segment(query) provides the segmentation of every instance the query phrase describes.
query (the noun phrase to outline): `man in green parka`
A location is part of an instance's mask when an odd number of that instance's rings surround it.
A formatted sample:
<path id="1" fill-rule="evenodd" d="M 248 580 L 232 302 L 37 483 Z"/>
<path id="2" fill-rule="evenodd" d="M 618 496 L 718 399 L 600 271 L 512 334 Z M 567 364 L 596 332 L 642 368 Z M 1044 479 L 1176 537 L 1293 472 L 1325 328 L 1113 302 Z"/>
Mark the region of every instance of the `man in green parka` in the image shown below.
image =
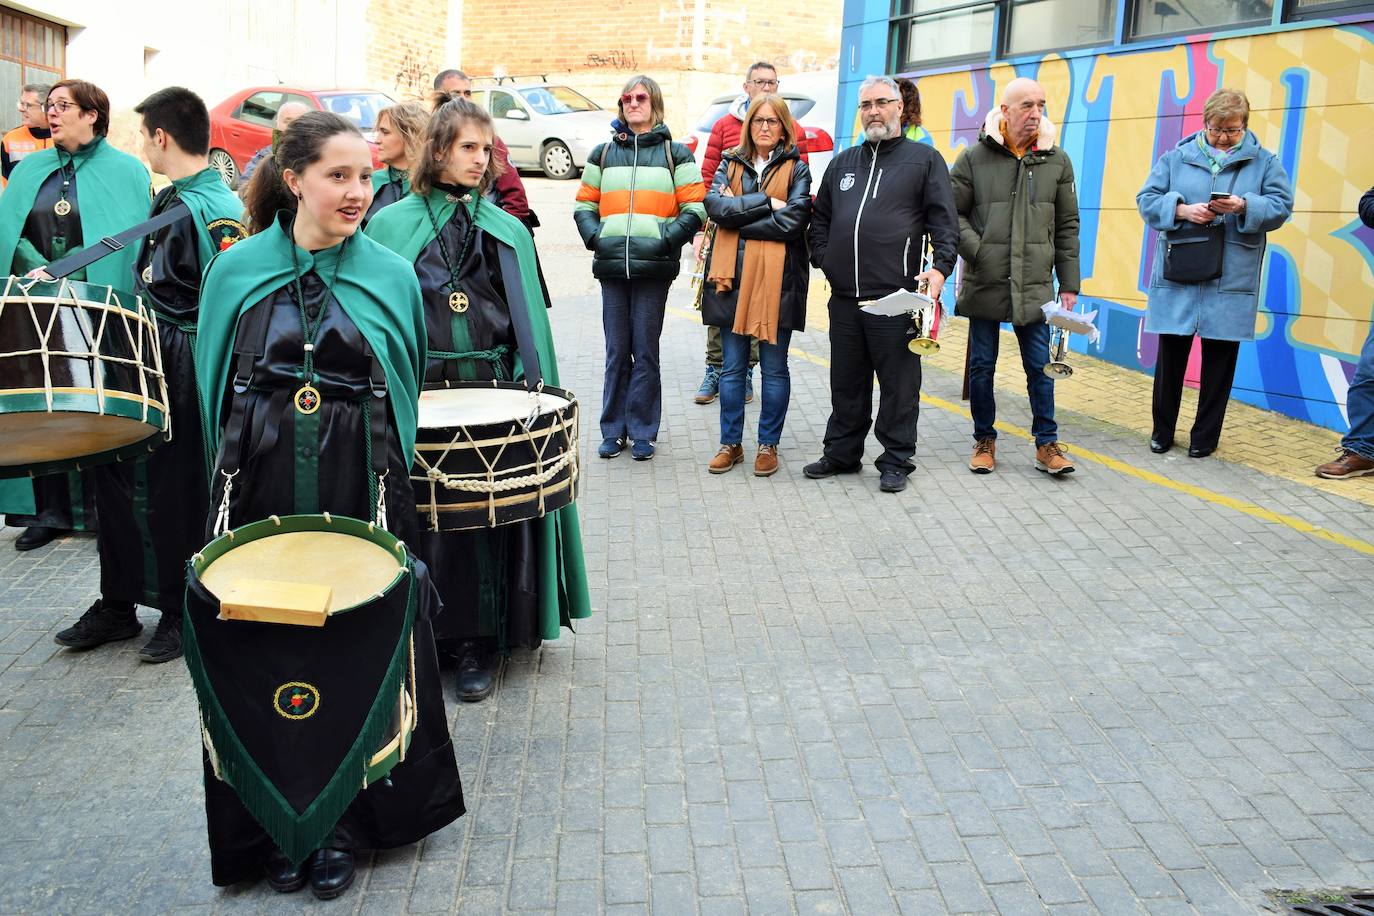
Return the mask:
<path id="1" fill-rule="evenodd" d="M 1055 144 L 1055 127 L 1045 115 L 1046 92 L 1033 80 L 1018 77 L 1005 86 L 1001 105 L 989 113 L 978 141 L 963 150 L 950 173 L 960 225 L 959 253 L 966 264 L 955 313 L 968 318 L 968 383 L 975 443 L 969 469 L 978 474 L 992 473 L 995 462 L 995 403 L 993 385 L 1001 322 L 1012 323 L 1020 349 L 1032 414 L 1036 469 L 1056 476 L 1075 470 L 1057 440 L 1053 380 L 1042 373 L 1049 356 L 1050 330 L 1040 306 L 1054 299 L 1056 277 L 1061 305 L 1073 309 L 1079 288 L 1079 217 L 1072 163 L 1066 153 Z"/>

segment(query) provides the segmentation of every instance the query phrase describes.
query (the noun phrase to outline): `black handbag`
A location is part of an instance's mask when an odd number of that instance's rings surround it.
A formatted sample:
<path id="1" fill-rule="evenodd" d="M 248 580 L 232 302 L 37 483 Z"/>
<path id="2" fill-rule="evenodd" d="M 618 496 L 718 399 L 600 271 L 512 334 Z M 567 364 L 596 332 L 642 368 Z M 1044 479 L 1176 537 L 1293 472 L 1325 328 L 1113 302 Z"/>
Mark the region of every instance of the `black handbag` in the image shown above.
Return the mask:
<path id="1" fill-rule="evenodd" d="M 1223 214 L 1210 223 L 1204 224 L 1189 223 L 1165 233 L 1166 244 L 1162 278 L 1175 283 L 1201 283 L 1219 278 L 1223 271 L 1225 231 L 1225 222 Z M 1233 173 L 1228 193 L 1234 188 L 1240 170 L 1239 166 Z"/>

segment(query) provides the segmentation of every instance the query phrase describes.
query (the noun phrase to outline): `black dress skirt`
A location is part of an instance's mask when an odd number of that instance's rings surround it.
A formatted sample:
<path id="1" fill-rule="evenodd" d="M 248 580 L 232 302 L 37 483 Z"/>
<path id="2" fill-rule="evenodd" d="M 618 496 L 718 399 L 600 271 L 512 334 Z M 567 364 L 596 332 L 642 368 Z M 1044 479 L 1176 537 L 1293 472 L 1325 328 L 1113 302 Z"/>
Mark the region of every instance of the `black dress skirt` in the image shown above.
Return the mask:
<path id="1" fill-rule="evenodd" d="M 538 621 L 538 585 L 535 523 L 531 521 L 461 532 L 431 532 L 427 516 L 421 516 L 416 551 L 429 567 L 446 609 L 434 629 L 439 640 L 491 639 L 503 652 L 512 647 L 537 648 L 542 643 Z M 459 380 L 512 379 L 516 346 L 499 266 L 498 241 L 479 228 L 459 278 L 471 304 L 466 312 L 458 315 L 449 307 L 450 275 L 442 249 L 453 259 L 459 256 L 470 216 L 466 207 L 458 206 L 452 219 L 442 227 L 443 246 L 436 237 L 421 253 L 414 264 L 423 295 L 430 357 L 426 366 L 424 389 L 441 389 Z M 455 330 L 458 323 L 465 325 L 469 344 L 461 352 L 455 348 Z M 429 500 L 428 485 L 416 482 L 415 501 Z M 486 351 L 485 357 L 463 357 L 454 354 Z"/>
<path id="2" fill-rule="evenodd" d="M 250 389 L 244 394 L 242 434 L 237 464 L 240 470 L 230 493 L 230 528 L 273 515 L 328 512 L 365 520 L 373 517 L 365 436 L 369 435 L 363 404 L 370 395 L 371 358 L 361 333 L 313 271 L 301 280 L 308 312 L 324 307 L 325 314 L 317 334 L 314 366 L 321 403 L 314 415 L 296 413 L 292 394 L 300 387 L 303 338 L 299 309 L 285 287 L 254 306 L 240 320 L 230 371 L 235 373 L 241 352 L 254 354 Z M 407 757 L 392 770 L 390 777 L 361 791 L 338 824 L 333 845 L 342 848 L 380 849 L 413 843 L 464 814 L 463 795 L 445 711 L 432 627 L 441 607 L 423 563 L 414 565 L 420 604 L 413 628 L 418 706 L 416 727 Z M 214 883 L 223 886 L 257 876 L 274 845 L 231 788 L 216 778 L 207 761 L 205 771 L 207 825 Z M 403 455 L 394 428 L 388 423 L 386 491 L 389 530 L 411 545 L 417 527 L 408 479 L 409 459 Z M 211 484 L 213 505 L 218 506 L 223 493 L 223 446 Z M 231 388 L 223 415 L 229 417 Z"/>

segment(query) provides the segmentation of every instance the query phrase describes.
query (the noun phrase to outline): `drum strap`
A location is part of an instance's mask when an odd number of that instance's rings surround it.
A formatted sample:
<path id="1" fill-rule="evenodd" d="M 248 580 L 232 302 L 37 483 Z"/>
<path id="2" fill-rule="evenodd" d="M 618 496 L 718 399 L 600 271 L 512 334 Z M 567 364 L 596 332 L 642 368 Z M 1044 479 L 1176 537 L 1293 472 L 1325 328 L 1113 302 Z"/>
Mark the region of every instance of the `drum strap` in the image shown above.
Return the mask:
<path id="1" fill-rule="evenodd" d="M 507 245 L 497 245 L 505 293 L 519 354 L 523 367 L 525 386 L 532 391 L 543 383 L 543 376 L 528 309 L 528 304 L 521 282 L 520 268 L 514 249 Z"/>
<path id="2" fill-rule="evenodd" d="M 130 243 L 190 216 L 192 211 L 183 206 L 165 211 L 152 218 L 142 222 L 111 237 L 105 237 L 95 244 L 67 256 L 45 267 L 45 271 L 55 279 L 66 277 L 113 253 L 121 250 Z"/>

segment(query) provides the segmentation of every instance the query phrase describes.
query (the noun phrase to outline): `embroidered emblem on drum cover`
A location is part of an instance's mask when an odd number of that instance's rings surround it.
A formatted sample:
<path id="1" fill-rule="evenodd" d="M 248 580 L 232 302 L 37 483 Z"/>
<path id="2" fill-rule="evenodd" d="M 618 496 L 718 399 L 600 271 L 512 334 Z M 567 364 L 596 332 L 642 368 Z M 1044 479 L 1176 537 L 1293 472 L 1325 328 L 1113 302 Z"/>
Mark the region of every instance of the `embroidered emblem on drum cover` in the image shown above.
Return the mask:
<path id="1" fill-rule="evenodd" d="M 236 220 L 227 218 L 213 220 L 207 225 L 206 230 L 215 249 L 219 251 L 226 249 L 236 242 L 247 238 L 248 234 L 243 224 Z"/>
<path id="2" fill-rule="evenodd" d="M 280 715 L 287 719 L 298 720 L 309 718 L 318 710 L 320 703 L 319 692 L 314 686 L 303 682 L 289 682 L 282 685 L 276 690 L 274 698 L 274 707 Z"/>
<path id="3" fill-rule="evenodd" d="M 842 191 L 846 191 L 852 188 L 855 183 L 855 173 L 845 173 L 841 179 L 839 185 L 839 189 Z"/>

